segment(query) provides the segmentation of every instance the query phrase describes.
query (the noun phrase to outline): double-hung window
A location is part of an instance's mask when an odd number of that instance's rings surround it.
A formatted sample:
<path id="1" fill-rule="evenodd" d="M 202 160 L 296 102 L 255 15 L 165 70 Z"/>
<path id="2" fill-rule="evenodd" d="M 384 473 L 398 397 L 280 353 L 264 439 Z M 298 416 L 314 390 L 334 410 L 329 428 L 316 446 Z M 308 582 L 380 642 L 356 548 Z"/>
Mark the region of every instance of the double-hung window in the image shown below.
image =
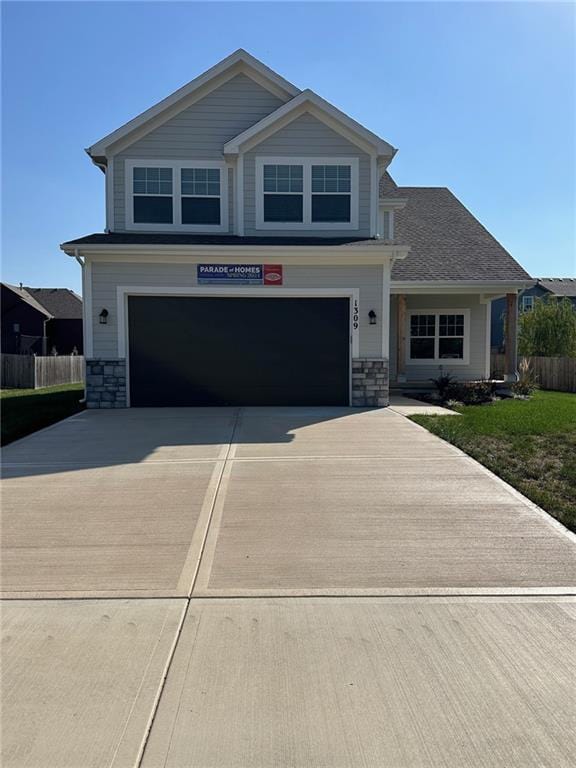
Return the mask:
<path id="1" fill-rule="evenodd" d="M 126 228 L 131 229 L 170 231 L 199 231 L 203 232 L 228 231 L 227 170 L 225 164 L 217 161 L 176 161 L 168 160 L 155 162 L 126 160 Z"/>
<path id="2" fill-rule="evenodd" d="M 312 193 L 311 208 L 311 221 L 315 223 L 320 222 L 336 222 L 349 223 L 351 219 L 351 165 L 312 165 L 311 172 Z"/>
<path id="3" fill-rule="evenodd" d="M 532 311 L 534 307 L 534 296 L 526 295 L 521 298 L 521 305 L 522 311 L 526 312 L 528 311 Z"/>
<path id="4" fill-rule="evenodd" d="M 264 222 L 303 222 L 303 165 L 275 164 L 266 164 L 263 166 Z"/>
<path id="5" fill-rule="evenodd" d="M 133 192 L 133 223 L 168 224 L 173 224 L 173 169 L 169 167 L 143 167 L 139 166 L 133 168 L 132 188 Z"/>
<path id="6" fill-rule="evenodd" d="M 358 158 L 277 158 L 257 157 L 256 162 L 256 228 L 261 229 L 358 229 L 358 185 L 359 163 Z"/>
<path id="7" fill-rule="evenodd" d="M 469 310 L 418 310 L 409 312 L 408 362 L 426 364 L 440 364 L 444 363 L 453 364 L 467 364 L 469 355 L 468 351 L 469 343 Z"/>

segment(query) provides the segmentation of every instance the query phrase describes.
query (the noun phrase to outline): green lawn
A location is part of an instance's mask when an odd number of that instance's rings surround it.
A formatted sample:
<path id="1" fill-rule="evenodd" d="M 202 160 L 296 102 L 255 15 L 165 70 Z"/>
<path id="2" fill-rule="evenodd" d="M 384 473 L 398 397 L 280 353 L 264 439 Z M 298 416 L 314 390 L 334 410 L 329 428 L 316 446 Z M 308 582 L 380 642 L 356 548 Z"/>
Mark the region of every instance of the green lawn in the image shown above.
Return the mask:
<path id="1" fill-rule="evenodd" d="M 83 405 L 79 401 L 83 398 L 84 388 L 83 384 L 68 384 L 59 386 L 40 389 L 18 389 L 4 390 L 0 392 L 1 419 L 1 444 L 4 445 L 73 414 L 83 409 Z"/>
<path id="2" fill-rule="evenodd" d="M 572 530 L 576 531 L 576 394 L 540 391 L 530 400 L 504 400 L 488 405 L 458 407 L 461 417 L 447 416 L 412 416 L 413 420 L 466 452 L 512 485 Z"/>

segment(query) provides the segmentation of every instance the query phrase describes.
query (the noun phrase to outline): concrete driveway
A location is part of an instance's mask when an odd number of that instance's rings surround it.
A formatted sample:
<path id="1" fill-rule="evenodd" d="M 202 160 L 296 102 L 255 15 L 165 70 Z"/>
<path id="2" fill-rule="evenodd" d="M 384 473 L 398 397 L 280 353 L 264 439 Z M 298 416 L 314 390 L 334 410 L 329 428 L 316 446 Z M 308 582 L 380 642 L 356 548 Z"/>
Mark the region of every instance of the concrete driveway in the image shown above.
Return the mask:
<path id="1" fill-rule="evenodd" d="M 565 728 L 576 711 L 574 662 L 576 561 L 575 537 L 478 464 L 390 409 L 368 411 L 338 408 L 154 409 L 83 413 L 4 449 L 2 538 L 3 640 L 3 766 L 79 767 L 89 766 L 266 767 L 569 766 L 576 760 L 574 729 Z"/>

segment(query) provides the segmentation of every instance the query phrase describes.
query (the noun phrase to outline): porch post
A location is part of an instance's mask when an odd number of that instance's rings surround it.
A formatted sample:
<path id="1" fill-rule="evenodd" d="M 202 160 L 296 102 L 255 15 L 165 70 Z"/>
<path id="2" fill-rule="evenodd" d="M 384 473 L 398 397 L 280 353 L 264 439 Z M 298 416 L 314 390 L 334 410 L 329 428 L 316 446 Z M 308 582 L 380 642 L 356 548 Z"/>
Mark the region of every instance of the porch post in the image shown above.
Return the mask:
<path id="1" fill-rule="evenodd" d="M 517 381 L 518 377 L 517 364 L 517 328 L 518 306 L 516 293 L 508 293 L 506 296 L 506 312 L 505 335 L 505 375 L 504 377 L 506 381 Z"/>
<path id="2" fill-rule="evenodd" d="M 406 382 L 406 294 L 398 294 L 397 299 L 397 328 L 396 363 L 396 377 L 398 382 Z"/>

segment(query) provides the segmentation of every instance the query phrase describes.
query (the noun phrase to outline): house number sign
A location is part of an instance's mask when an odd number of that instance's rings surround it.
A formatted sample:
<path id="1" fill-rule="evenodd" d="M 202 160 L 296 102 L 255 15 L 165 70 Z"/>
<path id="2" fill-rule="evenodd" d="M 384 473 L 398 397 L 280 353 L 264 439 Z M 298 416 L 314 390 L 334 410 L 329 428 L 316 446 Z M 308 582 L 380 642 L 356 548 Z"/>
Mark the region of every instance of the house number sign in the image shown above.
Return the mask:
<path id="1" fill-rule="evenodd" d="M 353 311 L 352 315 L 353 329 L 357 330 L 359 326 L 359 311 L 358 300 L 354 298 L 353 305 Z"/>

